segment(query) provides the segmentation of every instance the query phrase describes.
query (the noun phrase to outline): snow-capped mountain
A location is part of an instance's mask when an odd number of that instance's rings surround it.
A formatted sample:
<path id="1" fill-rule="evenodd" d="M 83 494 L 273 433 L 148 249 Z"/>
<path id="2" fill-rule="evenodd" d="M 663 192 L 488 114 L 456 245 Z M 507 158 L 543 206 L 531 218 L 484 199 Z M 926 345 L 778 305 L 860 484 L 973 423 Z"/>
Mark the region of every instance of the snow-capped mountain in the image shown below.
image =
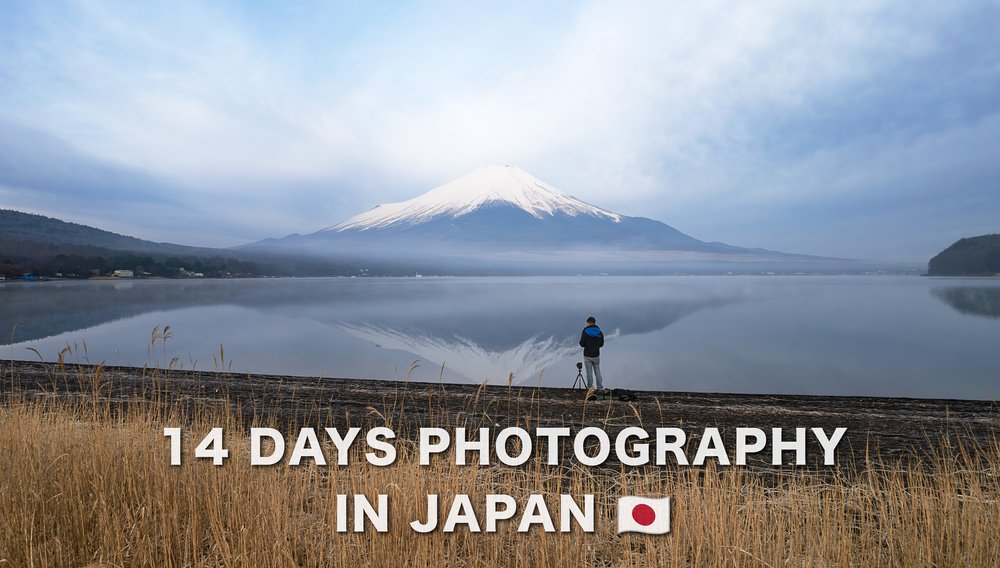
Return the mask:
<path id="1" fill-rule="evenodd" d="M 630 217 L 595 206 L 566 193 L 516 167 L 491 165 L 483 167 L 407 201 L 383 204 L 340 223 L 308 235 L 294 235 L 268 244 L 289 244 L 314 248 L 337 243 L 364 248 L 379 246 L 404 247 L 425 252 L 439 250 L 443 247 L 463 252 L 508 253 L 579 250 L 651 250 L 731 252 L 743 250 L 719 243 L 707 243 L 689 236 L 661 222 L 641 217 Z"/>
<path id="2" fill-rule="evenodd" d="M 441 217 L 461 217 L 482 208 L 502 205 L 515 207 L 540 220 L 558 215 L 577 216 L 587 216 L 619 223 L 622 216 L 587 203 L 563 192 L 516 167 L 491 165 L 483 167 L 407 201 L 381 205 L 322 231 L 341 232 L 351 230 L 367 230 L 416 225 Z"/>
<path id="3" fill-rule="evenodd" d="M 593 205 L 560 190 L 515 166 L 486 166 L 411 199 L 396 203 L 387 203 L 310 234 L 295 234 L 279 239 L 266 239 L 241 248 L 276 254 L 304 254 L 335 259 L 363 275 L 371 267 L 384 274 L 428 271 L 441 274 L 559 274 L 588 272 L 657 273 L 672 270 L 691 270 L 676 263 L 788 261 L 791 255 L 698 240 L 662 222 L 648 218 L 627 216 Z"/>

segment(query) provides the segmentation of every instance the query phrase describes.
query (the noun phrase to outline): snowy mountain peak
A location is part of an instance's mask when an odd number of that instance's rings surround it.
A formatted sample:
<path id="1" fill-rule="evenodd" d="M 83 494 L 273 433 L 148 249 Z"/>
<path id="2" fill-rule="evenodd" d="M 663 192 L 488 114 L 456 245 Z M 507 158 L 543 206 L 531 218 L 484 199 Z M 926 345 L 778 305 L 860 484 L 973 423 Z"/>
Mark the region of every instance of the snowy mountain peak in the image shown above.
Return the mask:
<path id="1" fill-rule="evenodd" d="M 445 215 L 455 217 L 467 214 L 484 206 L 505 204 L 515 206 L 540 219 L 560 214 L 571 216 L 586 215 L 610 220 L 616 223 L 621 221 L 620 215 L 594 206 L 565 193 L 514 166 L 489 165 L 478 169 L 462 177 L 435 188 L 417 197 L 403 202 L 382 204 L 323 231 L 363 230 L 415 224 Z"/>

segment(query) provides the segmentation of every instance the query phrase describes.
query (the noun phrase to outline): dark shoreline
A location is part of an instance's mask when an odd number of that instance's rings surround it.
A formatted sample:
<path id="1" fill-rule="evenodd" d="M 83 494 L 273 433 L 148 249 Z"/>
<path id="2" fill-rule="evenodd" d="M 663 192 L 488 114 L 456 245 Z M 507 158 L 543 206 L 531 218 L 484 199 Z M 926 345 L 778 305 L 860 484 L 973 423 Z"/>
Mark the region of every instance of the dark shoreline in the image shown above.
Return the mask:
<path id="1" fill-rule="evenodd" d="M 156 398 L 191 409 L 228 407 L 247 424 L 256 420 L 272 421 L 290 428 L 300 426 L 319 427 L 391 423 L 401 437 L 421 426 L 507 427 L 568 426 L 574 430 L 587 426 L 599 426 L 612 433 L 627 426 L 640 426 L 648 430 L 661 426 L 680 427 L 689 434 L 688 448 L 694 447 L 695 435 L 707 427 L 719 427 L 730 448 L 736 427 L 757 427 L 769 433 L 771 428 L 822 427 L 829 432 L 840 426 L 848 429 L 838 450 L 838 463 L 864 464 L 866 455 L 891 462 L 932 457 L 934 452 L 957 453 L 959 443 L 973 454 L 996 445 L 1000 439 L 1000 402 L 986 401 L 798 395 L 771 395 L 635 391 L 638 400 L 630 404 L 605 397 L 585 401 L 583 391 L 549 387 L 433 383 L 363 379 L 301 377 L 189 371 L 167 371 L 126 367 L 103 367 L 99 398 L 117 405 Z M 93 380 L 94 366 L 0 360 L 0 397 L 85 399 L 94 397 Z M 810 439 L 809 460 L 822 454 Z M 944 440 L 954 447 L 941 447 Z"/>

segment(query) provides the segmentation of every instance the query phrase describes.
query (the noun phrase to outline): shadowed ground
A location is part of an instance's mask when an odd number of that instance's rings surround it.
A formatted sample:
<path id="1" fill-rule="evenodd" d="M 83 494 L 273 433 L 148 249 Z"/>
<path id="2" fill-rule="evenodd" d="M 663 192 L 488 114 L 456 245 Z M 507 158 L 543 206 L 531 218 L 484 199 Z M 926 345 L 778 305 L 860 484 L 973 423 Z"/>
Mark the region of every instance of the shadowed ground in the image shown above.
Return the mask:
<path id="1" fill-rule="evenodd" d="M 626 426 L 640 426 L 650 431 L 659 426 L 679 427 L 688 433 L 687 454 L 693 456 L 700 433 L 707 427 L 719 427 L 732 456 L 736 427 L 783 428 L 789 437 L 796 427 L 822 427 L 829 433 L 839 426 L 848 429 L 837 451 L 838 465 L 863 464 L 866 453 L 887 462 L 914 457 L 929 457 L 945 439 L 974 453 L 1000 439 L 1000 406 L 996 402 L 892 398 L 722 394 L 636 391 L 637 401 L 628 403 L 608 397 L 585 398 L 583 390 L 491 385 L 441 384 L 395 381 L 317 378 L 90 366 L 4 361 L 0 370 L 1 392 L 30 399 L 96 397 L 121 406 L 133 401 L 157 399 L 195 409 L 230 404 L 246 423 L 271 421 L 289 427 L 334 427 L 390 424 L 401 437 L 413 436 L 420 426 L 490 427 L 493 433 L 504 427 L 568 426 L 575 431 L 585 426 L 600 426 L 612 434 Z M 810 465 L 816 465 L 823 453 L 810 434 L 808 450 Z M 770 468 L 770 446 L 751 460 L 751 466 Z"/>

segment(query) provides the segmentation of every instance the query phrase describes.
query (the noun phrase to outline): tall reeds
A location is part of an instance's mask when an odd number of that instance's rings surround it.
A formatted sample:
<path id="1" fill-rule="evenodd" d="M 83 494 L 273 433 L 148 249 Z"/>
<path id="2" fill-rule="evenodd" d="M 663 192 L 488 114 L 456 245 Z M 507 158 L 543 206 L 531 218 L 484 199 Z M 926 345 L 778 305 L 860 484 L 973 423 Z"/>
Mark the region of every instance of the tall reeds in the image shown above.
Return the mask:
<path id="1" fill-rule="evenodd" d="M 157 398 L 115 407 L 102 394 L 106 377 L 91 377 L 92 389 L 79 399 L 10 397 L 0 405 L 0 566 L 509 566 L 862 566 L 1000 566 L 1000 447 L 979 448 L 974 452 L 943 442 L 931 460 L 888 464 L 875 457 L 861 467 L 847 467 L 819 475 L 806 469 L 777 471 L 765 476 L 742 468 L 592 469 L 570 465 L 554 467 L 533 461 L 520 468 L 459 466 L 444 458 L 422 468 L 407 443 L 397 443 L 400 453 L 393 466 L 375 467 L 354 455 L 349 466 L 251 467 L 246 422 L 229 409 L 216 406 L 195 410 Z M 467 532 L 415 534 L 407 523 L 423 517 L 429 493 L 439 494 L 443 504 L 459 493 L 469 494 L 479 513 L 486 493 L 508 493 L 523 504 L 529 494 L 545 493 L 554 512 L 559 494 L 595 494 L 597 515 L 594 533 L 516 533 L 516 518 L 493 534 Z M 672 496 L 672 532 L 663 536 L 616 534 L 615 501 L 619 495 Z M 390 530 L 386 533 L 336 533 L 337 494 L 390 495 Z M 190 448 L 213 427 L 224 427 L 231 458 L 221 468 L 191 457 Z M 189 436 L 184 465 L 171 467 L 164 426 L 182 426 Z M 383 426 L 386 416 L 373 407 L 368 420 Z M 453 417 L 437 416 L 438 426 L 454 426 Z"/>

